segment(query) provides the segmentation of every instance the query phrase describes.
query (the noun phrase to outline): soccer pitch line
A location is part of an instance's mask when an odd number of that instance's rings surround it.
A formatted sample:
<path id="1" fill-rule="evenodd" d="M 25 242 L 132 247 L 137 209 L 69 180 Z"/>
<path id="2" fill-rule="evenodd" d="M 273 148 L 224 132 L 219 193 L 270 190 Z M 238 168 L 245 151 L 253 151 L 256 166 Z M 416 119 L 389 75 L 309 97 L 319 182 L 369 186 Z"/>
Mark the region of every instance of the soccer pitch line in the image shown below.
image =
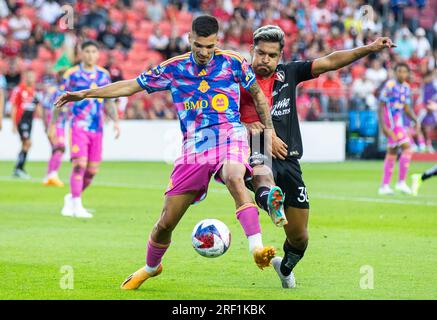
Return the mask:
<path id="1" fill-rule="evenodd" d="M 376 203 L 399 204 L 405 205 L 426 206 L 437 207 L 437 202 L 429 201 L 425 200 L 428 198 L 434 199 L 434 197 L 420 196 L 411 199 L 411 200 L 383 198 L 377 197 L 369 197 L 349 196 L 315 193 L 314 193 L 310 195 L 310 199 L 314 198 L 317 199 L 324 199 L 340 201 L 359 202 Z M 91 185 L 103 187 L 109 187 L 133 189 L 158 190 L 164 191 L 168 185 L 156 185 L 158 184 L 147 185 L 115 182 L 96 181 Z M 26 183 L 41 184 L 43 178 L 32 178 L 28 180 L 21 180 L 8 176 L 0 176 L 0 181 Z M 211 192 L 227 194 L 229 192 L 224 188 L 218 188 L 213 186 L 209 188 L 209 192 Z"/>

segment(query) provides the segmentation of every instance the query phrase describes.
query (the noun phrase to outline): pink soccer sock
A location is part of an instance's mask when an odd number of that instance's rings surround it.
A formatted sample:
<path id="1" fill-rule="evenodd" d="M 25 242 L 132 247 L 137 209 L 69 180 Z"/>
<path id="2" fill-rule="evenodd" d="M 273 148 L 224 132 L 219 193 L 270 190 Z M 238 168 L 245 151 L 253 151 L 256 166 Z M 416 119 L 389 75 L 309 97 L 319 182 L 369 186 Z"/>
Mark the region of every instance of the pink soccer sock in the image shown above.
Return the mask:
<path id="1" fill-rule="evenodd" d="M 401 155 L 399 161 L 399 174 L 398 181 L 401 182 L 405 181 L 408 171 L 409 166 L 411 161 L 412 153 L 410 149 L 406 149 L 408 150 L 404 150 Z"/>
<path id="2" fill-rule="evenodd" d="M 63 152 L 62 152 L 58 150 L 53 153 L 50 159 L 48 164 L 48 168 L 47 173 L 49 174 L 53 172 L 57 172 L 62 162 L 62 160 Z"/>
<path id="3" fill-rule="evenodd" d="M 392 155 L 387 153 L 385 158 L 384 165 L 383 179 L 382 184 L 385 185 L 389 185 L 391 180 L 396 159 L 396 155 Z"/>
<path id="4" fill-rule="evenodd" d="M 168 248 L 170 244 L 160 244 L 155 242 L 150 239 L 147 243 L 146 265 L 149 267 L 158 267 L 161 262 L 163 256 Z"/>
<path id="5" fill-rule="evenodd" d="M 77 198 L 80 197 L 82 192 L 84 179 L 85 172 L 85 168 L 81 166 L 73 160 L 73 169 L 70 178 L 70 185 L 71 193 L 73 198 Z"/>
<path id="6" fill-rule="evenodd" d="M 244 205 L 237 209 L 236 214 L 237 218 L 239 221 L 247 237 L 260 233 L 261 233 L 261 229 L 259 221 L 259 215 L 258 208 L 253 203 L 249 203 Z"/>

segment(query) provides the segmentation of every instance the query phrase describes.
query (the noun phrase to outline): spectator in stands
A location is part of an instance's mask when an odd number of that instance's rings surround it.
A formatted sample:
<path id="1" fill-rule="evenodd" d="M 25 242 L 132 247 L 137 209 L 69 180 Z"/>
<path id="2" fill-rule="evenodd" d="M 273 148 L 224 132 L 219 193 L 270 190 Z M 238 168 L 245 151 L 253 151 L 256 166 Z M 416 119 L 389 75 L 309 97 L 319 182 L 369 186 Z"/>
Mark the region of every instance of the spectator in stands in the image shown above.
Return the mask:
<path id="1" fill-rule="evenodd" d="M 328 72 L 326 80 L 322 81 L 321 87 L 322 91 L 320 98 L 321 105 L 323 112 L 325 116 L 332 110 L 337 113 L 346 114 L 346 107 L 345 94 L 343 85 L 337 76 L 332 72 Z"/>
<path id="2" fill-rule="evenodd" d="M 163 5 L 162 5 L 160 1 L 154 0 L 150 0 L 148 3 L 147 8 L 146 17 L 153 22 L 158 23 L 163 20 L 164 14 L 165 14 Z"/>
<path id="3" fill-rule="evenodd" d="M 32 31 L 31 36 L 35 40 L 35 44 L 36 46 L 40 46 L 44 44 L 44 38 L 45 32 L 43 27 L 41 24 L 37 24 Z"/>
<path id="4" fill-rule="evenodd" d="M 182 54 L 188 51 L 189 51 L 189 47 L 188 34 L 185 34 L 181 36 L 178 36 L 178 29 L 173 27 L 172 31 L 167 47 L 164 54 L 166 59 Z"/>
<path id="5" fill-rule="evenodd" d="M 60 7 L 59 3 L 53 0 L 44 0 L 38 11 L 38 16 L 44 21 L 49 24 L 53 24 L 62 14 L 61 5 Z"/>
<path id="6" fill-rule="evenodd" d="M 12 58 L 17 56 L 20 52 L 20 41 L 16 40 L 13 38 L 11 33 L 10 32 L 7 36 L 6 34 L 5 42 L 2 46 L 1 48 L 1 52 L 5 57 Z"/>
<path id="7" fill-rule="evenodd" d="M 125 50 L 130 50 L 132 45 L 133 39 L 131 34 L 129 30 L 128 29 L 126 24 L 124 24 L 117 35 L 117 43 L 121 45 L 121 47 Z"/>
<path id="8" fill-rule="evenodd" d="M 296 102 L 297 109 L 299 121 L 314 121 L 318 120 L 321 112 L 319 101 L 315 97 L 310 95 L 305 87 L 299 87 Z"/>
<path id="9" fill-rule="evenodd" d="M 112 25 L 109 21 L 101 32 L 99 32 L 97 39 L 99 42 L 103 43 L 105 47 L 111 50 L 115 48 L 117 43 L 117 36 L 115 32 L 112 27 Z"/>
<path id="10" fill-rule="evenodd" d="M 375 110 L 376 106 L 376 99 L 374 95 L 376 88 L 378 87 L 374 81 L 370 79 L 367 72 L 363 74 L 353 82 L 351 96 L 352 94 L 352 108 L 359 110 L 364 110 L 369 107 Z"/>
<path id="11" fill-rule="evenodd" d="M 164 35 L 159 27 L 156 27 L 153 32 L 149 39 L 149 48 L 157 51 L 163 54 L 165 54 L 167 47 L 169 43 L 169 38 L 165 35 Z"/>
<path id="12" fill-rule="evenodd" d="M 36 57 L 38 53 L 38 47 L 35 42 L 35 38 L 31 37 L 30 37 L 26 40 L 25 40 L 21 47 L 21 57 L 26 60 L 31 61 L 36 58 Z"/>
<path id="13" fill-rule="evenodd" d="M 78 21 L 78 27 L 87 27 L 92 29 L 99 30 L 103 28 L 108 23 L 109 19 L 109 17 L 107 11 L 96 3 L 95 2 L 91 2 L 90 8 L 88 12 L 84 15 L 80 15 Z"/>
<path id="14" fill-rule="evenodd" d="M 8 3 L 6 0 L 0 0 L 0 18 L 4 18 L 8 16 L 9 16 L 10 12 L 9 10 Z"/>
<path id="15" fill-rule="evenodd" d="M 121 69 L 118 65 L 115 64 L 115 59 L 113 55 L 113 54 L 110 53 L 108 57 L 108 60 L 106 66 L 105 64 L 105 69 L 109 71 L 112 82 L 115 82 L 123 80 L 123 73 Z"/>
<path id="16" fill-rule="evenodd" d="M 49 29 L 44 33 L 44 42 L 47 48 L 53 52 L 58 49 L 61 48 L 65 40 L 65 33 L 60 30 L 58 25 L 56 24 L 52 24 L 54 25 L 50 25 Z"/>
<path id="17" fill-rule="evenodd" d="M 422 28 L 418 28 L 415 33 L 416 37 L 414 38 L 413 39 L 413 45 L 415 49 L 418 58 L 422 59 L 423 58 L 430 53 L 431 49 L 431 46 L 428 40 L 425 36 L 426 36 L 426 31 Z"/>
<path id="18" fill-rule="evenodd" d="M 31 34 L 32 24 L 30 20 L 25 16 L 23 15 L 22 10 L 18 9 L 14 15 L 9 19 L 9 27 L 12 33 L 13 38 L 21 41 L 25 40 L 29 38 Z"/>
<path id="19" fill-rule="evenodd" d="M 370 61 L 370 69 L 369 67 L 366 71 L 365 79 L 368 81 L 371 81 L 374 85 L 375 88 L 377 88 L 387 79 L 387 75 L 388 75 L 387 71 L 382 65 L 381 61 L 377 58 L 374 59 Z"/>
<path id="20" fill-rule="evenodd" d="M 7 87 L 8 91 L 12 90 L 13 89 L 20 83 L 21 79 L 21 73 L 18 67 L 18 58 L 17 60 L 16 58 L 9 61 L 9 67 L 5 75 L 5 78 L 7 83 Z"/>
<path id="21" fill-rule="evenodd" d="M 397 44 L 397 48 L 394 49 L 394 52 L 398 54 L 402 58 L 406 60 L 408 60 L 413 54 L 415 50 L 413 39 L 413 37 L 411 33 L 408 28 L 409 27 L 404 26 L 400 31 L 395 39 L 395 43 Z"/>

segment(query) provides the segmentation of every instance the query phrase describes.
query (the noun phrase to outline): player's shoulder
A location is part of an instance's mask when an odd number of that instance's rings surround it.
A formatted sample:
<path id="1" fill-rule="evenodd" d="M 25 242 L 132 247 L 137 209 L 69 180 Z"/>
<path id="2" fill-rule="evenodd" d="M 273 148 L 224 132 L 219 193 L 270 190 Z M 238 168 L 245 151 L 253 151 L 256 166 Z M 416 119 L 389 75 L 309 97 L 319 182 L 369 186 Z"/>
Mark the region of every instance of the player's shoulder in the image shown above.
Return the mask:
<path id="1" fill-rule="evenodd" d="M 222 56 L 229 59 L 239 61 L 237 62 L 242 63 L 245 59 L 241 54 L 235 51 L 231 50 L 225 50 L 217 48 L 215 51 L 215 55 L 218 56 Z"/>
<path id="2" fill-rule="evenodd" d="M 159 64 L 160 67 L 163 67 L 175 65 L 181 63 L 190 58 L 190 56 L 191 52 L 187 52 L 187 53 L 173 57 L 164 61 Z"/>
<path id="3" fill-rule="evenodd" d="M 67 78 L 71 76 L 80 70 L 80 66 L 78 65 L 76 65 L 68 69 L 64 72 L 64 78 Z"/>
<path id="4" fill-rule="evenodd" d="M 109 71 L 105 68 L 100 66 L 96 66 L 97 70 L 102 73 L 108 76 L 110 76 L 110 75 Z"/>
<path id="5" fill-rule="evenodd" d="M 384 86 L 386 87 L 384 88 L 390 89 L 394 87 L 395 87 L 396 83 L 395 79 L 391 79 L 387 80 Z"/>

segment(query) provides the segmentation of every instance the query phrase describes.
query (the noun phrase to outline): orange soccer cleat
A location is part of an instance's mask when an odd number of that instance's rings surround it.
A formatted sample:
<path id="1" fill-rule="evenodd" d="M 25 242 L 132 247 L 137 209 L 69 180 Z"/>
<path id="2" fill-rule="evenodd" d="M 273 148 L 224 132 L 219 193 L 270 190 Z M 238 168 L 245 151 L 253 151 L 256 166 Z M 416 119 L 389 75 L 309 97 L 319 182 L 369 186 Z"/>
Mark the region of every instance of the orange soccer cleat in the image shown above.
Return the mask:
<path id="1" fill-rule="evenodd" d="M 132 274 L 122 283 L 121 288 L 121 289 L 128 290 L 135 290 L 139 288 L 142 284 L 143 282 L 152 277 L 158 276 L 162 271 L 162 264 L 160 264 L 157 270 L 152 274 L 148 273 L 143 266 L 142 268 L 141 268 Z"/>
<path id="2" fill-rule="evenodd" d="M 268 246 L 266 247 L 259 247 L 255 248 L 253 252 L 254 260 L 257 265 L 261 270 L 265 268 L 265 267 L 269 267 L 271 263 L 271 260 L 275 257 L 276 251 L 273 247 Z"/>

